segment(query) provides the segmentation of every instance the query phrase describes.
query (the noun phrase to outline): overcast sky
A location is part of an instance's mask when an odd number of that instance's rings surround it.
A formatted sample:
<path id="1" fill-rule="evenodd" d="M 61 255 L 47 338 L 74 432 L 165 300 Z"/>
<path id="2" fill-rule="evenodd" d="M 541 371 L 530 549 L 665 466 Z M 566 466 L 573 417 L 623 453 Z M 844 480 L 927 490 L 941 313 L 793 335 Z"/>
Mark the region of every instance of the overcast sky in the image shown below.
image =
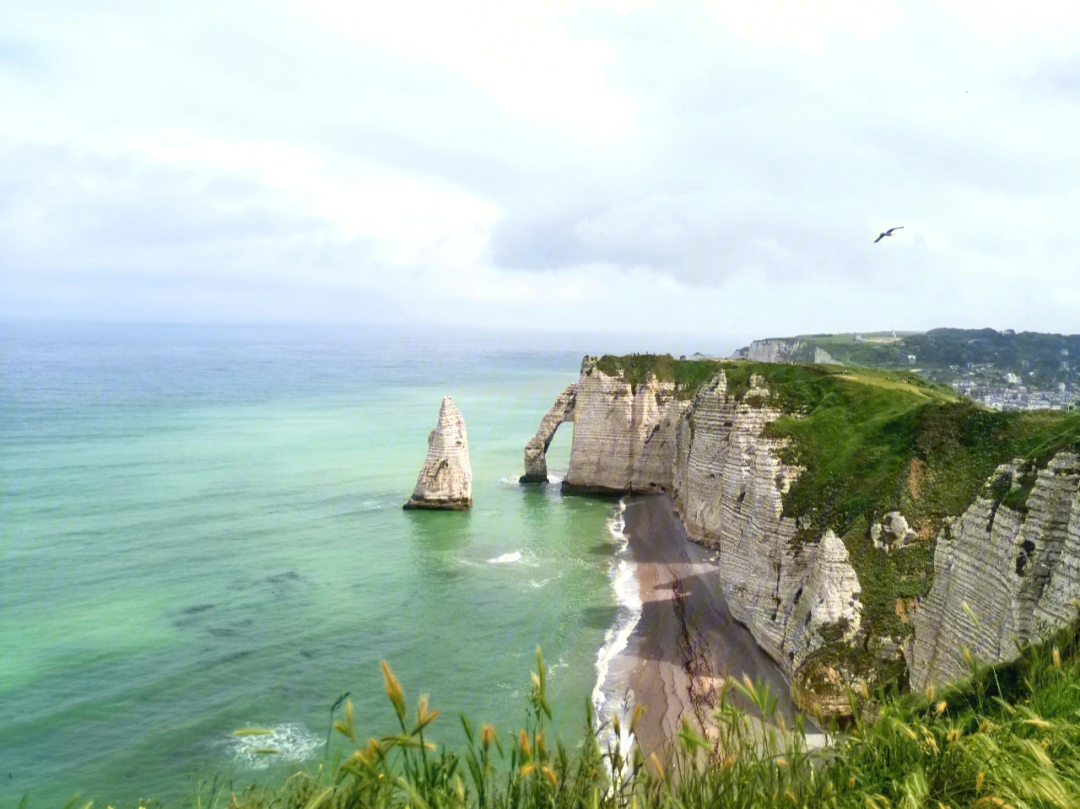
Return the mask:
<path id="1" fill-rule="evenodd" d="M 163 321 L 335 321 L 718 333 L 763 336 L 810 332 L 963 326 L 1080 333 L 1080 2 L 733 0 L 717 3 L 616 0 L 445 0 L 131 3 L 37 1 L 0 3 L 0 316 Z M 905 228 L 873 245 L 881 229 Z"/>

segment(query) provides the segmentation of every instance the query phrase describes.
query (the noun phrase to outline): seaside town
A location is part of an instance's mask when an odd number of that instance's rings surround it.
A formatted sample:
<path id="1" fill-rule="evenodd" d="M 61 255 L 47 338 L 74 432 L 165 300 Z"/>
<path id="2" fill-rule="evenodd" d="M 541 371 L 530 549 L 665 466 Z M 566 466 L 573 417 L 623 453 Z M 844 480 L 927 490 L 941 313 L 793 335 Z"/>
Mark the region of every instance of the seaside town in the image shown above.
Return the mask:
<path id="1" fill-rule="evenodd" d="M 1080 410 L 1080 387 L 1062 382 L 1056 383 L 1053 388 L 1047 389 L 1024 383 L 1021 377 L 1012 373 L 1002 374 L 991 366 L 981 366 L 968 369 L 962 378 L 951 383 L 951 387 L 959 393 L 995 410 Z"/>

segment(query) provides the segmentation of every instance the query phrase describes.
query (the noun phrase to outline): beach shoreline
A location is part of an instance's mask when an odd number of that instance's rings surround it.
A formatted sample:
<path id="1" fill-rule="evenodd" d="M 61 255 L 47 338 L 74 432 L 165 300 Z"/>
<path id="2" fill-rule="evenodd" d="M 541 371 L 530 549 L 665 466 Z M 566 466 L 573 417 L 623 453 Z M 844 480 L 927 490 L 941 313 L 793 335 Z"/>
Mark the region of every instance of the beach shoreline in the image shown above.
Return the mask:
<path id="1" fill-rule="evenodd" d="M 642 704 L 646 710 L 636 728 L 637 744 L 646 758 L 654 752 L 662 758 L 668 741 L 676 737 L 685 716 L 697 731 L 710 736 L 711 714 L 718 705 L 720 691 L 726 678 L 750 676 L 751 680 L 767 683 L 778 699 L 778 711 L 790 718 L 795 712 L 787 684 L 777 664 L 758 647 L 748 629 L 730 616 L 720 589 L 716 552 L 689 540 L 668 496 L 662 495 L 638 495 L 625 497 L 624 530 L 640 592 L 641 615 L 615 665 L 625 679 L 628 702 Z"/>

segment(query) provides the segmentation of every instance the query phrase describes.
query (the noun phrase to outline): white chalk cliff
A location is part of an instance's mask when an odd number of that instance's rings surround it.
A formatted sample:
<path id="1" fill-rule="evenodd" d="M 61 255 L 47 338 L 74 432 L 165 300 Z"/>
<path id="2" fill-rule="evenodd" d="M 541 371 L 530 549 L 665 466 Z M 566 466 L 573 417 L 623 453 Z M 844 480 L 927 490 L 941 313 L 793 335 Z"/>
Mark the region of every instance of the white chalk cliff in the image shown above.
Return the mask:
<path id="1" fill-rule="evenodd" d="M 437 427 L 429 433 L 427 455 L 421 470 L 412 496 L 403 507 L 408 509 L 466 510 L 472 507 L 471 485 L 472 479 L 465 422 L 451 397 L 447 396 L 442 400 Z"/>
<path id="2" fill-rule="evenodd" d="M 874 664 L 857 669 L 842 652 L 855 644 L 898 672 L 906 665 L 913 687 L 963 674 L 962 644 L 985 663 L 1015 656 L 1014 637 L 1022 641 L 1039 638 L 1076 617 L 1080 592 L 1080 456 L 1062 452 L 1037 474 L 1024 514 L 994 502 L 988 493 L 1001 475 L 1020 476 L 1017 464 L 999 469 L 986 492 L 937 536 L 933 586 L 921 605 L 914 599 L 898 599 L 896 616 L 915 630 L 906 642 L 883 637 L 863 648 L 861 585 L 843 541 L 830 530 L 812 541 L 796 540 L 796 520 L 783 514 L 783 497 L 802 471 L 781 461 L 784 441 L 768 436 L 765 427 L 782 414 L 758 376 L 739 400 L 729 393 L 723 370 L 704 383 L 689 402 L 674 395 L 674 385 L 650 378 L 633 389 L 621 374 L 611 376 L 599 370 L 595 358 L 585 357 L 571 414 L 575 422 L 570 471 L 563 487 L 571 491 L 666 492 L 692 540 L 717 549 L 718 570 L 729 609 L 789 677 L 795 697 L 804 707 L 837 714 L 847 711 L 846 689 L 873 675 Z M 887 554 L 918 540 L 900 512 L 889 512 L 880 523 L 867 529 L 878 552 Z M 548 414 L 555 414 L 566 403 L 566 391 Z M 972 622 L 964 604 L 979 618 Z"/>
<path id="3" fill-rule="evenodd" d="M 525 450 L 525 474 L 520 479 L 521 483 L 547 482 L 548 478 L 546 459 L 546 453 L 558 428 L 562 423 L 575 421 L 577 383 L 570 385 L 557 397 L 555 402 L 543 418 L 537 432 L 527 444 Z"/>
<path id="4" fill-rule="evenodd" d="M 968 671 L 963 649 L 984 663 L 1015 657 L 1017 644 L 1039 639 L 1077 617 L 1080 592 L 1080 456 L 1062 451 L 1038 472 L 1024 510 L 1015 510 L 997 501 L 992 490 L 996 481 L 1015 486 L 1024 462 L 1001 465 L 980 497 L 937 538 L 933 586 L 914 614 L 915 637 L 909 665 L 914 688 L 954 679 Z"/>
<path id="5" fill-rule="evenodd" d="M 583 362 L 574 405 L 574 432 L 569 469 L 564 486 L 571 491 L 594 491 L 646 493 L 670 490 L 674 452 L 674 425 L 690 402 L 676 397 L 675 383 L 650 378 L 634 390 L 622 375 L 610 376 L 598 368 L 596 357 L 586 357 Z"/>

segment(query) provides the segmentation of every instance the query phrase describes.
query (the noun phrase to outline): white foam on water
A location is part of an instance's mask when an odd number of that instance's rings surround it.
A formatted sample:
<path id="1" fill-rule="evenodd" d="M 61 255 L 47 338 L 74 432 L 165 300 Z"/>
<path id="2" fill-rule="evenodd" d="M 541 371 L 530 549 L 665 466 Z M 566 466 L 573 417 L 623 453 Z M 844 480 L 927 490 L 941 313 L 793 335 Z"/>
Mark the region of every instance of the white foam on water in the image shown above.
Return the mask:
<path id="1" fill-rule="evenodd" d="M 268 728 L 272 732 L 253 735 L 232 736 L 226 742 L 235 762 L 250 769 L 267 769 L 273 764 L 285 761 L 298 762 L 312 757 L 322 742 L 301 723 L 287 723 Z"/>
<path id="2" fill-rule="evenodd" d="M 510 552 L 491 559 L 485 560 L 491 564 L 505 564 L 519 562 L 522 558 L 522 553 L 518 551 Z"/>
<path id="3" fill-rule="evenodd" d="M 625 679 L 612 670 L 612 662 L 626 649 L 630 637 L 642 614 L 642 601 L 636 573 L 636 565 L 629 556 L 629 542 L 624 533 L 625 499 L 621 499 L 613 516 L 608 522 L 608 529 L 617 548 L 609 573 L 617 603 L 616 621 L 606 632 L 605 641 L 598 654 L 596 663 L 597 679 L 592 694 L 592 701 L 598 725 L 609 722 L 617 712 L 621 723 L 620 746 L 624 753 L 629 750 L 629 721 L 632 708 L 624 699 L 628 686 Z M 601 747 L 605 749 L 615 743 L 614 729 L 608 724 L 600 736 Z"/>

